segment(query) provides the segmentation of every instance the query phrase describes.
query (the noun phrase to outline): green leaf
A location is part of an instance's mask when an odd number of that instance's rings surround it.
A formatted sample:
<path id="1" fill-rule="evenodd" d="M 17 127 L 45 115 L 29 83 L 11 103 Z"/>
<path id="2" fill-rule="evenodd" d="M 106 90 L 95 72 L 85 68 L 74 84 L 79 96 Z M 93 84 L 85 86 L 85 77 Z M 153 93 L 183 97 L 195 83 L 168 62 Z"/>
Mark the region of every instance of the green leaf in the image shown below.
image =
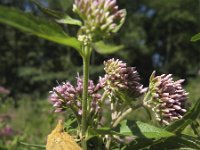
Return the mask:
<path id="1" fill-rule="evenodd" d="M 139 138 L 141 139 L 137 139 L 132 142 L 123 149 L 124 150 L 137 150 L 149 147 L 153 142 L 153 140 L 149 139 L 143 139 Z"/>
<path id="2" fill-rule="evenodd" d="M 151 138 L 149 139 L 156 138 L 154 139 L 164 138 L 172 136 L 174 136 L 174 134 L 165 130 L 165 129 L 160 128 L 150 125 L 149 124 L 138 121 L 134 122 L 135 121 L 122 121 L 120 129 L 120 133 L 124 135 L 128 135 L 131 136 L 129 135 L 137 136 L 139 138 Z"/>
<path id="3" fill-rule="evenodd" d="M 59 23 L 68 24 L 81 26 L 82 24 L 83 23 L 79 20 L 71 18 L 71 17 L 64 13 L 57 11 L 46 8 L 40 5 L 36 0 L 32 0 L 34 4 L 36 4 L 37 7 L 44 13 L 53 17 L 55 17 L 57 22 Z"/>
<path id="4" fill-rule="evenodd" d="M 190 124 L 192 125 L 190 125 L 194 133 L 197 137 L 200 137 L 200 134 L 198 130 L 199 124 L 197 121 L 195 121 Z"/>
<path id="5" fill-rule="evenodd" d="M 76 38 L 68 36 L 59 25 L 56 24 L 47 20 L 36 17 L 30 14 L 28 14 L 14 8 L 10 8 L 2 6 L 0 6 L 0 22 L 17 28 L 25 32 L 27 32 L 45 39 L 61 44 L 73 47 L 74 48 L 77 50 L 80 50 L 80 43 Z"/>
<path id="6" fill-rule="evenodd" d="M 102 139 L 96 131 L 96 130 L 89 126 L 87 131 L 86 136 L 87 137 L 86 140 L 89 146 L 91 143 L 93 146 L 92 150 L 93 149 L 98 150 L 102 150 L 103 149 L 102 145 L 103 147 L 103 143 Z"/>
<path id="7" fill-rule="evenodd" d="M 200 113 L 200 98 L 198 101 L 197 99 L 196 105 L 195 103 L 191 110 L 188 111 L 181 120 L 178 120 L 165 128 L 167 131 L 174 132 L 178 132 L 178 133 L 182 131 L 190 124 L 194 121 L 196 120 Z"/>
<path id="8" fill-rule="evenodd" d="M 87 132 L 87 137 L 86 135 L 87 138 L 86 139 L 87 141 L 93 138 L 98 136 L 98 134 L 93 128 L 89 126 Z"/>
<path id="9" fill-rule="evenodd" d="M 55 20 L 59 23 L 66 24 L 76 25 L 81 26 L 82 24 L 82 22 L 78 20 L 74 19 L 67 15 L 66 15 L 61 19 L 57 19 Z"/>
<path id="10" fill-rule="evenodd" d="M 197 42 L 196 41 L 200 40 L 200 33 L 199 33 L 195 35 L 191 38 L 192 43 L 193 42 Z"/>
<path id="11" fill-rule="evenodd" d="M 180 134 L 181 135 L 173 136 L 168 138 L 164 138 L 156 140 L 142 139 L 137 139 L 128 145 L 124 150 L 132 150 L 143 149 L 154 150 L 161 149 L 162 146 L 162 149 L 181 149 L 191 149 L 189 150 L 199 149 L 200 147 L 200 143 L 199 139 L 186 135 Z"/>
<path id="12" fill-rule="evenodd" d="M 150 149 L 160 149 L 158 148 L 163 147 L 165 149 L 192 149 L 192 150 L 196 149 L 200 149 L 200 143 L 199 139 L 186 135 L 182 134 L 169 138 L 160 140 L 159 142 L 157 141 L 152 144 L 151 145 Z"/>
<path id="13" fill-rule="evenodd" d="M 107 44 L 102 41 L 98 41 L 100 42 L 97 42 L 93 45 L 95 50 L 99 53 L 102 54 L 111 54 L 123 49 L 125 47 L 123 45 L 115 46 L 117 45 Z"/>

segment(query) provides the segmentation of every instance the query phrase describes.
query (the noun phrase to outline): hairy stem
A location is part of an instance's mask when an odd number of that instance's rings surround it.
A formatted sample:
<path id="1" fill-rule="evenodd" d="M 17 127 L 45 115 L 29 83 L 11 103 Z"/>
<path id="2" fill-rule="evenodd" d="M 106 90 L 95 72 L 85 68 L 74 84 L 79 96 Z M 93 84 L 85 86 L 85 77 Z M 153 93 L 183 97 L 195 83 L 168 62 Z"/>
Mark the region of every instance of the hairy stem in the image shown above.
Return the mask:
<path id="1" fill-rule="evenodd" d="M 90 55 L 90 48 L 89 46 L 85 46 L 84 48 L 85 54 L 83 57 L 83 87 L 82 104 L 82 115 L 81 124 L 82 126 L 81 130 L 81 134 L 83 139 L 82 140 L 82 146 L 84 150 L 87 150 L 87 144 L 85 139 L 87 127 L 87 112 L 88 112 L 87 108 L 88 102 L 87 104 L 88 96 L 88 88 L 89 72 Z"/>

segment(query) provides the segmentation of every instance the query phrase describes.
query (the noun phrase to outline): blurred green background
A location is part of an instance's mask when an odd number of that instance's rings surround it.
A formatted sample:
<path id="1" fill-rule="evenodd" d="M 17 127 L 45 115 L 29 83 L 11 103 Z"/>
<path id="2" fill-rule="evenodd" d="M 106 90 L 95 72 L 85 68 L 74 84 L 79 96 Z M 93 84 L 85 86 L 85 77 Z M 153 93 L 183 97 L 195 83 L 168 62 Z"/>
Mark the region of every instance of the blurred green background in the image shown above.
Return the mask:
<path id="1" fill-rule="evenodd" d="M 0 129 L 8 129 L 11 135 L 4 135 L 0 131 L 0 150 L 7 149 L 30 149 L 32 148 L 17 144 L 18 140 L 30 143 L 45 144 L 47 134 L 51 131 L 56 122 L 57 118 L 65 116 L 67 114 L 58 115 L 53 113 L 53 108 L 48 102 L 48 92 L 59 82 L 69 80 L 74 83 L 76 74 L 82 71 L 82 63 L 81 58 L 78 53 L 70 48 L 59 45 L 22 32 L 6 25 L 0 24 L 0 86 L 9 90 L 9 94 L 2 94 L 0 100 Z M 181 78 L 186 78 L 185 87 L 190 93 L 189 97 L 192 103 L 200 97 L 200 42 L 194 43 L 190 42 L 191 37 L 200 31 L 200 0 L 155 0 L 151 1 L 147 0 L 118 0 L 119 7 L 127 10 L 127 16 L 125 24 L 119 32 L 110 41 L 115 43 L 125 45 L 124 49 L 112 55 L 100 55 L 94 51 L 92 55 L 90 72 L 91 74 L 90 78 L 96 80 L 99 75 L 103 75 L 103 61 L 113 57 L 122 59 L 131 66 L 136 66 L 141 76 L 143 85 L 147 86 L 149 77 L 153 70 L 156 70 L 158 74 L 165 73 L 172 73 L 176 79 Z M 28 0 L 0 0 L 0 5 L 17 8 L 22 10 L 27 13 L 33 13 L 34 15 L 46 17 L 38 9 L 35 5 Z M 40 3 L 49 8 L 65 12 L 76 18 L 72 12 L 73 0 L 39 0 Z M 64 25 L 63 28 L 72 35 L 76 35 L 77 28 L 72 26 Z"/>

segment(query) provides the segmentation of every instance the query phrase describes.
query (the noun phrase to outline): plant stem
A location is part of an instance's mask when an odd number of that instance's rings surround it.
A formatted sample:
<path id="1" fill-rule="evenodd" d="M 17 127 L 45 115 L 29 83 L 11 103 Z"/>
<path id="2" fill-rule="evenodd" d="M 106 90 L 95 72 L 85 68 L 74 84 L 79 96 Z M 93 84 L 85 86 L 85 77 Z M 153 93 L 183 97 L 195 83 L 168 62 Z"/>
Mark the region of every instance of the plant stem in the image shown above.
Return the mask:
<path id="1" fill-rule="evenodd" d="M 101 102 L 103 105 L 105 101 L 108 96 L 108 92 L 106 91 L 105 91 L 102 96 L 100 102 L 101 100 Z"/>
<path id="2" fill-rule="evenodd" d="M 111 135 L 108 135 L 108 139 L 105 146 L 106 148 L 106 150 L 110 150 L 110 147 L 112 139 Z"/>
<path id="3" fill-rule="evenodd" d="M 143 102 L 146 102 L 148 99 L 151 93 L 152 92 L 148 91 L 145 96 L 143 100 Z"/>
<path id="4" fill-rule="evenodd" d="M 127 115 L 133 111 L 143 106 L 143 104 L 139 104 L 137 105 L 132 107 L 128 109 L 123 113 L 122 114 L 113 124 L 112 127 L 115 128 Z"/>
<path id="5" fill-rule="evenodd" d="M 87 107 L 88 103 L 87 105 L 88 93 L 88 88 L 89 72 L 90 55 L 90 48 L 89 46 L 85 46 L 84 48 L 85 54 L 83 57 L 83 87 L 82 104 L 82 117 L 81 121 L 82 129 L 81 127 L 82 142 L 82 146 L 84 150 L 87 150 L 87 144 L 85 139 L 87 127 L 87 111 L 88 113 Z"/>

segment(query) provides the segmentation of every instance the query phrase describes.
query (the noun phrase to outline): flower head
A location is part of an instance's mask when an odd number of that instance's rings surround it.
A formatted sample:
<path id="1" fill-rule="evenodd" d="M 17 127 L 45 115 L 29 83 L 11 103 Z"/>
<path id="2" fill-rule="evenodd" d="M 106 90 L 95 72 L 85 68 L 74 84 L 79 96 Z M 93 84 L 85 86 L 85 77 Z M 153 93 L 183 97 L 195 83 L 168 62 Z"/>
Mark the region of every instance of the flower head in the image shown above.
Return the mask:
<path id="1" fill-rule="evenodd" d="M 112 91 L 120 90 L 124 90 L 129 92 L 136 97 L 142 94 L 145 90 L 143 87 L 143 85 L 139 83 L 140 79 L 139 75 L 135 67 L 127 67 L 126 63 L 123 62 L 117 59 L 111 59 L 109 60 L 104 62 L 105 67 L 104 69 L 106 73 L 105 77 L 106 83 L 105 83 L 107 88 Z"/>
<path id="2" fill-rule="evenodd" d="M 117 31 L 123 23 L 125 19 L 126 14 L 125 10 L 118 10 L 118 7 L 116 3 L 116 0 L 75 0 L 73 7 L 73 11 L 77 13 L 84 21 L 84 25 L 82 26 L 80 30 L 81 34 L 89 34 L 98 39 L 102 36 L 109 36 L 113 33 Z"/>
<path id="3" fill-rule="evenodd" d="M 81 98 L 83 90 L 83 82 L 82 78 L 79 77 L 79 74 L 77 78 L 77 84 L 78 85 L 74 86 L 69 82 L 64 82 L 61 84 L 53 88 L 53 89 L 50 93 L 49 99 L 55 108 L 55 112 L 61 112 L 66 110 L 66 108 L 70 107 L 76 110 L 80 116 L 82 113 L 82 109 Z M 102 88 L 94 84 L 92 80 L 89 80 L 88 87 L 88 98 L 92 99 L 91 100 L 91 104 L 90 111 L 93 112 L 98 112 L 99 110 L 100 109 L 98 104 L 101 97 L 101 95 L 97 92 Z"/>
<path id="4" fill-rule="evenodd" d="M 56 109 L 55 112 L 59 112 L 63 111 L 68 107 L 72 105 L 80 109 L 80 102 L 78 101 L 77 92 L 77 91 L 73 85 L 69 82 L 63 82 L 63 83 L 55 87 L 54 87 L 52 91 L 50 91 L 50 95 L 49 99 L 50 101 Z"/>
<path id="5" fill-rule="evenodd" d="M 171 122 L 175 120 L 181 119 L 184 114 L 185 114 L 186 110 L 186 106 L 187 96 L 188 94 L 183 88 L 181 84 L 185 81 L 183 79 L 175 81 L 173 81 L 172 74 L 166 75 L 164 74 L 160 76 L 155 76 L 155 72 L 153 72 L 150 79 L 150 83 L 149 88 L 151 95 L 151 99 L 147 101 L 146 102 L 147 106 L 149 106 L 155 113 L 156 119 L 162 123 L 167 125 Z"/>

